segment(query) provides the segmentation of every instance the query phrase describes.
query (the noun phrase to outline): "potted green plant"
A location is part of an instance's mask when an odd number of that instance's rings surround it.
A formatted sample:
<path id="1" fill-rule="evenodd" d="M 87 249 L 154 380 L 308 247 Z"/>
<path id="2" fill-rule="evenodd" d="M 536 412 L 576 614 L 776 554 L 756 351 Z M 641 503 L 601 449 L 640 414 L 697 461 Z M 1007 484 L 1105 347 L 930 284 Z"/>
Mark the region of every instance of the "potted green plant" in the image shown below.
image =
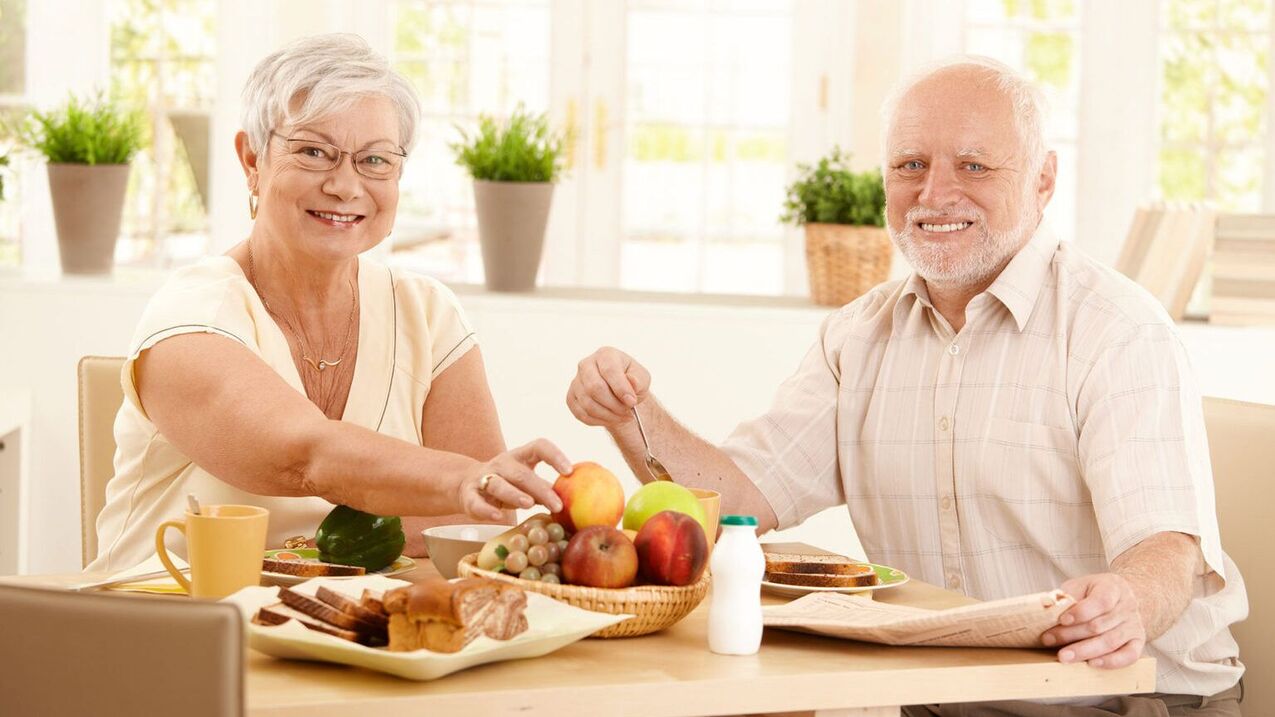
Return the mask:
<path id="1" fill-rule="evenodd" d="M 90 274 L 111 272 L 131 162 L 142 143 L 142 123 L 139 115 L 119 108 L 114 102 L 100 95 L 90 100 L 81 100 L 72 95 L 64 105 L 46 112 L 33 111 L 22 129 L 22 142 L 39 152 L 46 159 L 62 267 L 65 273 Z"/>
<path id="2" fill-rule="evenodd" d="M 474 180 L 474 195 L 487 287 L 497 291 L 528 291 L 534 289 L 540 263 L 554 184 L 561 174 L 564 143 L 563 135 L 553 130 L 544 114 L 532 115 L 520 107 L 504 122 L 485 115 L 480 117 L 477 129 L 473 134 L 461 130 L 462 140 L 452 145 L 458 164 L 466 169 Z"/>
<path id="3" fill-rule="evenodd" d="M 850 170 L 849 155 L 835 147 L 814 165 L 798 164 L 796 179 L 789 185 L 781 221 L 805 228 L 807 266 L 812 297 L 816 304 L 838 306 L 848 303 L 888 277 L 893 248 L 884 226 L 885 194 L 880 169 L 857 172 Z"/>

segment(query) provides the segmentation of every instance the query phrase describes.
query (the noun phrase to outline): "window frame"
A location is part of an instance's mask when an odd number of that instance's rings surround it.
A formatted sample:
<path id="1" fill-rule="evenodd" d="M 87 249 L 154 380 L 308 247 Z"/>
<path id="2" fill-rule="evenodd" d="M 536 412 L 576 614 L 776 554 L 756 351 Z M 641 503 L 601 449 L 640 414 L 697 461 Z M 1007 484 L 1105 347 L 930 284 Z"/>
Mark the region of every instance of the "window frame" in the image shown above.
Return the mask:
<path id="1" fill-rule="evenodd" d="M 1076 0 L 1081 3 L 1079 104 L 1077 121 L 1076 242 L 1099 260 L 1111 261 L 1118 252 L 1134 207 L 1153 199 L 1158 175 L 1160 0 Z M 863 152 L 880 129 L 877 104 L 883 90 L 872 96 L 854 91 L 865 82 L 908 75 L 929 61 L 962 50 L 963 2 L 948 0 L 906 0 L 869 7 L 830 0 L 799 2 L 807 19 L 793 23 L 801 41 L 793 50 L 814 55 L 816 71 L 794 72 L 792 117 L 807 120 L 809 130 L 791 139 L 792 162 L 809 161 L 834 143 L 857 147 L 864 160 L 875 160 L 876 150 Z M 243 172 L 226 146 L 239 128 L 239 91 L 252 66 L 269 50 L 303 34 L 341 30 L 359 32 L 381 53 L 391 52 L 388 0 L 368 0 L 357 8 L 332 6 L 298 19 L 262 3 L 219 3 L 216 103 L 212 119 L 209 253 L 218 253 L 241 241 L 248 229 Z M 574 148 L 579 164 L 585 164 L 600 141 L 612 157 L 623 150 L 621 132 L 595 132 L 597 99 L 621 108 L 623 87 L 606 83 L 623 72 L 614 59 L 577 60 L 603 38 L 623 36 L 618 3 L 553 0 L 552 42 L 578 61 L 551 61 L 549 115 L 560 124 L 574 117 L 580 128 Z M 83 4 L 74 0 L 41 0 L 27 5 L 26 106 L 56 105 L 70 91 L 84 93 L 105 85 L 109 75 L 109 16 L 106 2 Z M 542 277 L 547 285 L 617 285 L 618 241 L 606 241 L 597 218 L 578 219 L 581 205 L 593 202 L 598 216 L 618 209 L 617 176 L 579 166 L 556 190 Z M 58 261 L 46 183 L 35 160 L 20 168 L 21 253 L 24 267 L 56 268 Z M 1262 210 L 1275 212 L 1275 93 L 1268 92 Z M 792 229 L 785 239 L 785 293 L 803 294 L 805 283 L 801 233 Z M 587 188 L 579 177 L 586 171 L 593 175 Z M 838 57 L 819 68 L 818 58 Z"/>

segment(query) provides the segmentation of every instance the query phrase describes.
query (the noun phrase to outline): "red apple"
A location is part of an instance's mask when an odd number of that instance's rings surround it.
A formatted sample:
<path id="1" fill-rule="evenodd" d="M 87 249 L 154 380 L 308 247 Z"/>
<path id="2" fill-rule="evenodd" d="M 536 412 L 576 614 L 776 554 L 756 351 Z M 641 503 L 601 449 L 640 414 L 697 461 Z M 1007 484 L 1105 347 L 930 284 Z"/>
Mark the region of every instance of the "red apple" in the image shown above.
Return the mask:
<path id="1" fill-rule="evenodd" d="M 682 586 L 691 584 L 699 580 L 707 564 L 708 546 L 703 527 L 696 519 L 682 512 L 667 510 L 652 515 L 638 532 L 635 542 L 641 572 L 644 579 L 652 583 L 663 585 Z"/>
<path id="2" fill-rule="evenodd" d="M 563 502 L 563 510 L 553 515 L 551 519 L 563 525 L 568 534 L 593 526 L 614 527 L 619 521 L 625 509 L 625 498 L 623 489 L 618 479 L 609 471 L 596 463 L 584 462 L 575 465 L 572 472 L 557 479 L 553 488 Z"/>
<path id="3" fill-rule="evenodd" d="M 638 555 L 633 543 L 619 530 L 605 526 L 592 526 L 577 532 L 570 540 L 561 558 L 562 577 L 566 583 L 603 588 L 624 588 L 633 584 L 638 570 Z"/>

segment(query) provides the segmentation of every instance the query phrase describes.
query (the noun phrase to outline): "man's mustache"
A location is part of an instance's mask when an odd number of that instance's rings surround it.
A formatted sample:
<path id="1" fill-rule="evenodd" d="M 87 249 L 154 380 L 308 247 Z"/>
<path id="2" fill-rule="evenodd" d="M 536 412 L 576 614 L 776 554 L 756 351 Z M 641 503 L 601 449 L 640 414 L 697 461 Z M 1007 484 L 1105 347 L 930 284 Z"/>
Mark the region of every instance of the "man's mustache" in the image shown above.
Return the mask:
<path id="1" fill-rule="evenodd" d="M 911 208 L 905 214 L 906 230 L 910 230 L 916 223 L 931 219 L 938 219 L 957 218 L 963 220 L 973 220 L 979 222 L 985 222 L 985 215 L 982 210 L 976 207 L 955 207 L 939 209 L 931 208 L 918 205 Z"/>

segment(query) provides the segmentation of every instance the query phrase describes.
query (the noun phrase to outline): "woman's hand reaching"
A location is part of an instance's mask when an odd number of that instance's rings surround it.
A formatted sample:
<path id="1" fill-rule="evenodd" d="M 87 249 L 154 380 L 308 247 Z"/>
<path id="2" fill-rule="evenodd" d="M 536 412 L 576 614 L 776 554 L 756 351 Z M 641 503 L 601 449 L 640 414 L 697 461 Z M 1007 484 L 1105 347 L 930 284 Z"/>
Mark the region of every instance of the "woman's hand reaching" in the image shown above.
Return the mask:
<path id="1" fill-rule="evenodd" d="M 476 519 L 487 521 L 502 519 L 504 510 L 529 508 L 538 503 L 555 512 L 562 510 L 562 503 L 550 484 L 534 472 L 534 467 L 543 462 L 561 474 L 569 474 L 573 469 L 572 464 L 557 446 L 545 439 L 539 439 L 510 450 L 478 466 L 463 479 L 459 487 L 459 504 L 462 511 Z"/>

